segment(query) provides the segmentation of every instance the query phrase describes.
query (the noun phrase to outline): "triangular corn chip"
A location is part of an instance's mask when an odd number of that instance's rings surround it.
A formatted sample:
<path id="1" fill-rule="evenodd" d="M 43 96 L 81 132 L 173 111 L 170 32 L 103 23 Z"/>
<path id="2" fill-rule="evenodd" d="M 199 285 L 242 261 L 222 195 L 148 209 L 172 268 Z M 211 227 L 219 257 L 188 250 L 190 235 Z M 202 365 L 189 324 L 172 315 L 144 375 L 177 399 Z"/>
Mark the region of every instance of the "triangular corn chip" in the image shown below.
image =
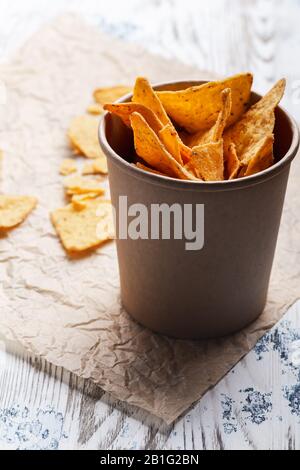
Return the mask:
<path id="1" fill-rule="evenodd" d="M 104 242 L 114 237 L 114 232 L 112 210 L 111 202 L 102 200 L 97 199 L 90 200 L 82 210 L 78 210 L 71 204 L 65 207 L 58 209 L 51 213 L 51 219 L 65 249 L 69 252 L 81 252 L 98 246 Z"/>
<path id="2" fill-rule="evenodd" d="M 193 148 L 192 156 L 190 162 L 184 167 L 189 171 L 193 173 L 196 177 L 205 181 L 220 181 L 224 180 L 223 146 L 223 142 L 221 139 L 219 142 L 206 144 Z"/>
<path id="3" fill-rule="evenodd" d="M 285 80 L 280 80 L 259 102 L 254 105 L 243 115 L 241 119 L 226 131 L 224 135 L 224 145 L 225 159 L 227 159 L 228 150 L 231 143 L 235 144 L 237 155 L 240 161 L 242 161 L 245 166 L 253 156 L 255 152 L 256 145 L 260 143 L 266 136 L 270 136 L 273 132 L 275 124 L 275 108 L 279 103 L 284 93 L 286 83 Z"/>
<path id="4" fill-rule="evenodd" d="M 173 132 L 177 134 L 177 138 L 180 146 L 181 157 L 184 162 L 188 161 L 190 157 L 190 153 L 188 148 L 184 145 L 179 136 L 173 124 L 169 118 L 162 104 L 147 79 L 142 77 L 138 77 L 136 81 L 134 89 L 133 97 L 132 101 L 135 103 L 141 104 L 152 110 L 163 126 L 170 126 L 173 130 Z M 150 123 L 150 127 L 152 127 Z"/>
<path id="5" fill-rule="evenodd" d="M 98 135 L 99 119 L 88 115 L 84 115 L 75 118 L 72 122 L 68 131 L 68 134 L 72 148 L 77 153 L 87 157 L 88 158 L 100 158 L 104 159 L 106 158 L 103 153 L 100 146 L 98 139 Z"/>
<path id="6" fill-rule="evenodd" d="M 188 146 L 192 148 L 199 145 L 203 145 L 210 142 L 219 142 L 223 135 L 225 129 L 230 118 L 232 106 L 231 89 L 228 88 L 221 92 L 222 107 L 220 112 L 215 123 L 212 128 L 206 131 L 200 131 L 192 135 L 186 136 L 185 142 Z"/>
<path id="7" fill-rule="evenodd" d="M 95 100 L 97 104 L 103 105 L 107 103 L 111 103 L 126 95 L 132 91 L 132 88 L 128 86 L 124 86 L 119 86 L 109 87 L 103 88 L 99 88 L 94 91 L 93 95 Z"/>
<path id="8" fill-rule="evenodd" d="M 240 169 L 241 169 L 242 165 L 240 161 L 237 156 L 236 151 L 235 144 L 230 144 L 227 154 L 227 158 L 225 162 L 227 176 L 229 180 L 231 180 L 237 178 Z"/>
<path id="9" fill-rule="evenodd" d="M 250 74 L 241 74 L 225 80 L 217 82 L 211 82 L 179 91 L 165 91 L 157 92 L 157 95 L 162 103 L 167 114 L 179 125 L 191 133 L 210 129 L 215 123 L 222 108 L 222 103 L 221 92 L 227 88 L 231 88 L 232 100 L 232 110 L 228 125 L 236 122 L 249 106 L 253 76 Z"/>
<path id="10" fill-rule="evenodd" d="M 131 116 L 131 124 L 134 134 L 134 143 L 137 154 L 141 158 L 152 167 L 168 176 L 183 179 L 187 179 L 192 180 L 197 179 L 174 159 L 161 142 L 158 137 L 145 120 L 139 113 L 133 113 Z"/>
<path id="11" fill-rule="evenodd" d="M 164 126 L 170 124 L 173 128 L 173 125 L 170 120 L 159 99 L 146 78 L 142 77 L 138 77 L 136 80 L 133 95 L 132 101 L 135 103 L 141 104 L 153 111 L 153 112 Z"/>
<path id="12" fill-rule="evenodd" d="M 167 150 L 179 164 L 183 165 L 183 162 L 181 156 L 180 147 L 180 140 L 176 131 L 174 131 L 174 128 L 168 124 L 163 129 L 159 131 L 159 135 L 158 133 L 159 138 Z"/>
<path id="13" fill-rule="evenodd" d="M 26 196 L 22 196 L 0 195 L 0 229 L 6 230 L 14 227 L 22 223 L 37 205 L 37 199 L 33 197 Z"/>
<path id="14" fill-rule="evenodd" d="M 120 104 L 106 104 L 104 107 L 105 110 L 110 112 L 120 117 L 123 121 L 126 126 L 131 127 L 130 117 L 133 112 L 137 112 L 142 115 L 145 120 L 154 131 L 157 135 L 163 127 L 163 125 L 156 115 L 151 109 L 147 107 L 142 104 L 136 103 L 122 103 Z"/>
<path id="15" fill-rule="evenodd" d="M 96 179 L 88 178 L 84 178 L 78 175 L 77 175 L 64 179 L 64 186 L 67 193 L 69 195 L 92 193 L 96 193 L 99 195 L 103 195 L 105 191 L 99 184 L 99 183 Z"/>
<path id="16" fill-rule="evenodd" d="M 253 154 L 247 163 L 243 176 L 249 176 L 255 174 L 264 170 L 268 168 L 274 164 L 273 150 L 274 136 L 272 135 L 268 135 L 254 146 L 252 150 Z"/>
<path id="17" fill-rule="evenodd" d="M 77 167 L 75 161 L 71 159 L 65 159 L 61 162 L 60 169 L 60 174 L 64 176 L 66 176 L 76 172 L 77 171 Z"/>
<path id="18" fill-rule="evenodd" d="M 102 106 L 100 104 L 96 103 L 95 103 L 88 106 L 87 111 L 90 114 L 95 115 L 99 115 L 103 114 L 104 110 Z"/>

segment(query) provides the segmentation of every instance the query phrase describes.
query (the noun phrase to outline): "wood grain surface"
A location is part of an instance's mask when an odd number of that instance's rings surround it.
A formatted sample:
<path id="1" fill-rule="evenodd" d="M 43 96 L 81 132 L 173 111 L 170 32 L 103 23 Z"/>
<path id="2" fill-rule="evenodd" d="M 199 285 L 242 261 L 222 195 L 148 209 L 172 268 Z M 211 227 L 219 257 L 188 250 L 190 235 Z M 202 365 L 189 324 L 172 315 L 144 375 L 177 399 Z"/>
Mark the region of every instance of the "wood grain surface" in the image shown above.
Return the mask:
<path id="1" fill-rule="evenodd" d="M 232 371 L 188 413 L 172 426 L 167 426 L 142 411 L 113 400 L 99 388 L 43 361 L 29 357 L 14 346 L 0 342 L 0 448 L 53 449 L 240 449 L 300 449 L 299 362 L 298 352 L 300 345 L 299 321 L 300 307 L 299 302 L 290 311 L 280 327 L 270 334 Z M 135 0 L 110 0 L 108 9 L 106 1 L 46 0 L 0 0 L 0 61 L 7 60 L 16 48 L 44 23 L 66 11 L 73 11 L 82 15 L 92 24 L 125 40 L 140 43 L 150 50 L 167 57 L 175 57 L 189 64 L 225 75 L 247 70 L 255 74 L 255 90 L 265 92 L 275 80 L 284 76 L 289 80 L 285 105 L 300 122 L 300 70 L 298 60 L 300 49 L 300 0 L 211 0 L 207 3 L 196 0 L 148 0 L 143 2 Z"/>

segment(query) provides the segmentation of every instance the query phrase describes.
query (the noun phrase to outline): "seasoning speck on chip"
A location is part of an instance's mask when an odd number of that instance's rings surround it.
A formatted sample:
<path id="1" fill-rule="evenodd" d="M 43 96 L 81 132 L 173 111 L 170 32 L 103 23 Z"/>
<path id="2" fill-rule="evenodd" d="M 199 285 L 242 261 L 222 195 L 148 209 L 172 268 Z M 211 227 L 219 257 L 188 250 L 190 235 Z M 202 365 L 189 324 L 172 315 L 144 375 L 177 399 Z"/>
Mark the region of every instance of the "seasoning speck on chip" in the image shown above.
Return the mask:
<path id="1" fill-rule="evenodd" d="M 10 229 L 22 223 L 33 210 L 37 204 L 37 199 L 33 197 L 27 196 L 22 196 L 0 195 L 0 229 Z"/>
<path id="2" fill-rule="evenodd" d="M 51 220 L 62 243 L 65 249 L 69 252 L 79 253 L 97 247 L 106 241 L 114 238 L 114 229 L 112 207 L 110 201 L 96 199 L 89 201 L 83 209 L 79 211 L 74 208 L 72 203 L 51 213 Z"/>

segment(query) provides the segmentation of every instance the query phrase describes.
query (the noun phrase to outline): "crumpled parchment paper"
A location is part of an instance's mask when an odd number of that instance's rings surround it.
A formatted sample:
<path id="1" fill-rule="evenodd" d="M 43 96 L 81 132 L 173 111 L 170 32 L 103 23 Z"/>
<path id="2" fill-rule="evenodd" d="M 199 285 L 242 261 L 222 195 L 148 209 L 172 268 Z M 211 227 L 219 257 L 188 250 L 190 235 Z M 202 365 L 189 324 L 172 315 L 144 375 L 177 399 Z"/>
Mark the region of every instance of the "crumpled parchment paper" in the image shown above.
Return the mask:
<path id="1" fill-rule="evenodd" d="M 58 19 L 38 33 L 20 50 L 9 64 L 0 66 L 0 80 L 5 82 L 7 89 L 7 103 L 0 107 L 0 146 L 5 152 L 1 190 L 5 192 L 34 195 L 39 198 L 39 207 L 22 226 L 7 235 L 0 235 L 0 332 L 8 338 L 22 344 L 27 350 L 94 382 L 117 398 L 141 407 L 171 423 L 223 377 L 243 355 L 251 349 L 264 332 L 273 326 L 300 295 L 300 173 L 299 158 L 293 167 L 280 235 L 267 308 L 259 320 L 241 333 L 219 341 L 199 342 L 178 341 L 156 335 L 133 322 L 120 306 L 118 270 L 114 243 L 108 244 L 91 255 L 75 259 L 68 259 L 55 234 L 49 219 L 49 211 L 64 204 L 62 180 L 58 172 L 60 162 L 71 154 L 65 136 L 71 117 L 82 113 L 90 102 L 93 89 L 100 86 L 131 83 L 138 74 L 147 75 L 154 82 L 186 78 L 207 78 L 212 76 L 195 69 L 154 57 L 138 47 L 120 42 L 94 30 L 71 14 Z"/>

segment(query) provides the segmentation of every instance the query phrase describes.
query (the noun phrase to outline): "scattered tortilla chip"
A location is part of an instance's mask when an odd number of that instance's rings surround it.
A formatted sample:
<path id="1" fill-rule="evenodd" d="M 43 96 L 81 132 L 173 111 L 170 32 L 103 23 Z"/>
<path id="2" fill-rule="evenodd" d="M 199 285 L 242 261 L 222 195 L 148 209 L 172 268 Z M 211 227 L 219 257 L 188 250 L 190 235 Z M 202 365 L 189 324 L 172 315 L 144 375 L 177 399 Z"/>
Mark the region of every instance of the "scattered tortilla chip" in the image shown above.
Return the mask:
<path id="1" fill-rule="evenodd" d="M 143 117 L 156 134 L 163 128 L 163 124 L 161 122 L 151 109 L 146 107 L 142 104 L 136 103 L 123 103 L 119 104 L 106 104 L 104 107 L 105 110 L 110 112 L 120 117 L 123 121 L 126 126 L 131 127 L 130 117 L 133 112 L 137 112 L 143 116 Z"/>
<path id="2" fill-rule="evenodd" d="M 251 93 L 253 78 L 252 74 L 240 74 L 222 81 L 216 82 L 211 82 L 179 91 L 166 91 L 156 92 L 167 114 L 180 126 L 184 128 L 191 133 L 209 129 L 214 125 L 222 108 L 222 103 L 221 92 L 227 88 L 231 88 L 232 100 L 232 107 L 230 119 L 228 121 L 228 126 L 237 121 L 244 112 L 248 109 Z"/>
<path id="3" fill-rule="evenodd" d="M 100 146 L 98 139 L 98 135 L 99 119 L 91 116 L 81 116 L 74 118 L 69 129 L 68 134 L 72 148 L 77 153 L 79 153 L 88 158 L 105 158 Z"/>
<path id="4" fill-rule="evenodd" d="M 134 164 L 136 167 L 150 173 L 156 174 L 161 176 L 165 176 L 164 174 L 158 171 L 148 167 L 148 166 L 141 164 L 143 163 L 137 162 L 138 163 Z"/>
<path id="5" fill-rule="evenodd" d="M 279 103 L 284 93 L 286 82 L 285 80 L 280 80 L 261 100 L 250 108 L 242 117 L 242 118 L 226 131 L 224 135 L 224 140 L 225 158 L 227 159 L 228 155 L 227 155 L 230 144 L 234 143 L 236 148 L 237 156 L 244 166 L 248 163 L 255 153 L 256 146 L 260 145 L 259 142 L 264 141 L 265 137 L 273 134 L 275 123 L 275 109 Z"/>
<path id="6" fill-rule="evenodd" d="M 268 135 L 254 146 L 252 150 L 254 155 L 250 159 L 247 165 L 243 176 L 249 176 L 255 174 L 264 170 L 268 168 L 274 164 L 273 149 L 274 139 L 274 135 Z"/>
<path id="7" fill-rule="evenodd" d="M 139 113 L 133 113 L 131 116 L 131 123 L 134 134 L 134 143 L 137 154 L 147 163 L 152 167 L 168 176 L 169 176 L 181 179 L 195 180 L 195 177 L 175 160 L 160 141 L 158 137 Z"/>
<path id="8" fill-rule="evenodd" d="M 87 109 L 87 112 L 93 115 L 99 115 L 103 114 L 104 111 L 102 106 L 100 104 L 96 103 L 95 104 L 89 105 Z"/>
<path id="9" fill-rule="evenodd" d="M 14 227 L 22 223 L 33 210 L 37 204 L 37 199 L 33 197 L 25 196 L 20 196 L 0 195 L 0 229 L 9 229 Z"/>
<path id="10" fill-rule="evenodd" d="M 77 167 L 75 162 L 71 159 L 64 159 L 61 164 L 60 169 L 60 174 L 64 176 L 66 176 L 76 172 L 77 171 Z"/>
<path id="11" fill-rule="evenodd" d="M 185 168 L 189 171 L 193 173 L 196 177 L 205 181 L 220 181 L 224 180 L 224 173 L 223 150 L 223 142 L 221 139 L 220 141 L 199 146 L 193 148 L 192 156 L 190 161 Z"/>
<path id="12" fill-rule="evenodd" d="M 166 149 L 172 156 L 180 165 L 184 165 L 181 157 L 180 146 L 180 140 L 176 131 L 174 131 L 173 127 L 168 124 L 164 128 L 160 130 L 158 135 L 161 142 L 162 142 Z"/>
<path id="13" fill-rule="evenodd" d="M 126 95 L 132 91 L 132 88 L 128 86 L 115 86 L 113 87 L 108 87 L 96 89 L 93 94 L 94 98 L 96 102 L 97 103 L 103 106 L 107 103 L 111 103 L 114 102 L 119 99 L 123 96 Z"/>
<path id="14" fill-rule="evenodd" d="M 226 164 L 226 171 L 228 179 L 231 180 L 237 178 L 239 172 L 242 166 L 240 161 L 237 156 L 235 144 L 230 144 L 229 148 L 228 148 Z"/>
<path id="15" fill-rule="evenodd" d="M 114 228 L 111 202 L 102 200 L 97 199 L 89 201 L 85 208 L 79 211 L 74 208 L 72 203 L 51 213 L 51 220 L 64 247 L 70 253 L 82 252 L 97 247 L 107 240 L 114 238 Z"/>
<path id="16" fill-rule="evenodd" d="M 91 162 L 85 164 L 83 168 L 82 173 L 84 175 L 93 175 L 102 174 L 104 175 L 108 173 L 107 163 L 107 159 L 98 158 L 100 159 L 96 159 Z"/>
<path id="17" fill-rule="evenodd" d="M 100 186 L 98 181 L 94 179 L 86 179 L 78 175 L 75 175 L 65 179 L 64 184 L 65 189 L 68 195 L 82 194 L 91 193 L 97 193 L 98 195 L 102 195 L 105 193 L 104 188 Z"/>
<path id="18" fill-rule="evenodd" d="M 203 145 L 210 142 L 219 142 L 223 135 L 225 129 L 230 118 L 232 106 L 231 89 L 227 88 L 228 89 L 223 90 L 221 94 L 222 103 L 222 107 L 215 124 L 214 124 L 212 128 L 206 131 L 200 131 L 192 135 L 186 136 L 185 142 L 188 146 L 192 148 L 196 146 Z"/>
<path id="19" fill-rule="evenodd" d="M 87 205 L 89 201 L 94 199 L 99 198 L 99 193 L 91 192 L 87 193 L 81 194 L 76 194 L 72 196 L 72 200 L 71 201 L 73 205 L 73 206 L 76 210 L 80 210 L 84 209 Z"/>

